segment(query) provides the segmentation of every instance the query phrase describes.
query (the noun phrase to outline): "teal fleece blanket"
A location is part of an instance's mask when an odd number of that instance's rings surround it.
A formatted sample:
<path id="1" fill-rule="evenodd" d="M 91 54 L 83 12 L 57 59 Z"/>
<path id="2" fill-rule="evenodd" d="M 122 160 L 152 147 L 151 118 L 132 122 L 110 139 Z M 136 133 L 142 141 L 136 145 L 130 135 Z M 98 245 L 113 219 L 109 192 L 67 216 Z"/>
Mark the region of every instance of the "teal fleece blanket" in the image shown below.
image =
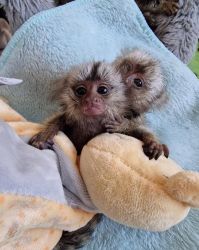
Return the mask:
<path id="1" fill-rule="evenodd" d="M 86 62 L 92 59 L 112 61 L 125 48 L 138 48 L 145 49 L 160 61 L 164 75 L 165 81 L 170 99 L 167 105 L 160 111 L 155 111 L 147 115 L 149 125 L 165 144 L 169 146 L 171 152 L 170 156 L 185 168 L 199 170 L 199 81 L 193 73 L 162 45 L 147 25 L 141 13 L 133 0 L 78 0 L 67 5 L 38 14 L 25 23 L 15 35 L 4 52 L 0 60 L 0 76 L 23 79 L 23 83 L 17 86 L 1 86 L 0 94 L 8 98 L 12 107 L 24 115 L 28 119 L 35 121 L 41 121 L 57 108 L 48 100 L 48 98 L 55 80 L 68 70 L 71 65 Z M 168 250 L 173 249 L 178 250 L 199 249 L 199 214 L 198 210 L 192 210 L 186 220 L 166 232 L 158 233 L 152 233 L 123 226 L 104 218 L 96 230 L 92 241 L 82 249 L 96 249 L 123 249 L 150 250 L 155 249 Z"/>

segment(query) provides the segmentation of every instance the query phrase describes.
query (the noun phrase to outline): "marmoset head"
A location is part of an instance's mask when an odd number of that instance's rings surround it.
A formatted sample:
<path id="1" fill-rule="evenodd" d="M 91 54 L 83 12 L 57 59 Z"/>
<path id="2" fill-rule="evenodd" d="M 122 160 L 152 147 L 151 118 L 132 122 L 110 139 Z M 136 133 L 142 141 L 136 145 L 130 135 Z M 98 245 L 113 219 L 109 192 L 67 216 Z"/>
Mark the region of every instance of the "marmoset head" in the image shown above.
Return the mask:
<path id="1" fill-rule="evenodd" d="M 100 116 L 103 117 L 107 115 L 113 114 L 118 112 L 118 110 L 123 111 L 126 104 L 125 87 L 122 83 L 120 74 L 111 65 L 104 62 L 93 62 L 91 63 L 83 64 L 72 68 L 61 81 L 59 86 L 55 92 L 55 96 L 59 101 L 61 105 L 63 111 L 72 119 L 78 120 L 82 118 L 92 119 Z"/>
<path id="2" fill-rule="evenodd" d="M 147 111 L 151 108 L 163 104 L 166 100 L 166 95 L 165 86 L 163 82 L 163 78 L 159 63 L 158 61 L 145 52 L 141 50 L 136 49 L 129 53 L 121 56 L 116 59 L 113 64 L 117 71 L 121 74 L 123 82 L 126 87 L 126 94 L 129 100 L 129 105 L 134 111 L 138 113 L 142 113 Z"/>

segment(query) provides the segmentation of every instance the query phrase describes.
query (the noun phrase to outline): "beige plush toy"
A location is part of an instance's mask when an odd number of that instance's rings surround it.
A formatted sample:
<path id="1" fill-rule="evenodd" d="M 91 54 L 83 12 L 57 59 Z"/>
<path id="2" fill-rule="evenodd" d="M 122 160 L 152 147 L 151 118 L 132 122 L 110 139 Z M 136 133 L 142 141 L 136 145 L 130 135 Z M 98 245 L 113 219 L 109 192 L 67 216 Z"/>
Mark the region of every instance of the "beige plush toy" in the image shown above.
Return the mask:
<path id="1" fill-rule="evenodd" d="M 134 138 L 119 134 L 103 134 L 93 139 L 85 146 L 81 155 L 80 164 L 80 170 L 92 201 L 99 210 L 106 215 L 114 220 L 126 225 L 133 227 L 140 228 L 152 231 L 164 231 L 183 220 L 187 215 L 191 207 L 199 207 L 199 173 L 189 171 L 185 171 L 173 161 L 162 156 L 157 161 L 148 159 L 143 152 L 141 142 Z"/>
<path id="2" fill-rule="evenodd" d="M 153 231 L 163 231 L 178 223 L 185 218 L 189 211 L 190 207 L 199 207 L 199 173 L 188 171 L 184 171 L 173 161 L 162 156 L 157 161 L 148 159 L 143 152 L 141 142 L 131 137 L 119 134 L 103 134 L 90 141 L 84 148 L 80 157 L 80 161 L 78 161 L 75 149 L 67 137 L 62 132 L 55 137 L 55 142 L 71 160 L 72 166 L 78 174 L 78 167 L 75 163 L 80 162 L 80 170 L 85 183 L 91 198 L 98 210 L 119 223 L 135 227 Z M 39 249 L 52 249 L 60 239 L 63 229 L 73 231 L 83 226 L 93 217 L 94 213 L 89 213 L 81 209 L 72 208 L 67 204 L 59 204 L 55 201 L 51 201 L 40 197 L 34 197 L 26 195 L 19 195 L 4 193 L 0 191 L 0 220 L 4 223 L 0 223 L 0 249 L 5 250 L 15 249 L 18 250 L 24 249 L 28 250 Z M 41 125 L 26 121 L 22 116 L 15 111 L 4 101 L 0 99 L 0 118 L 9 124 L 16 132 L 19 136 L 32 136 L 40 131 Z M 16 228 L 13 231 L 13 224 Z"/>
<path id="3" fill-rule="evenodd" d="M 62 234 L 63 229 L 70 231 L 76 230 L 86 225 L 91 220 L 94 215 L 93 213 L 89 213 L 81 209 L 73 208 L 66 203 L 60 203 L 55 200 L 50 200 L 40 196 L 36 196 L 30 195 L 27 191 L 27 194 L 15 193 L 2 191 L 2 188 L 0 191 L 0 250 L 49 250 L 53 249 L 58 242 Z M 40 131 L 43 125 L 29 122 L 22 116 L 10 107 L 6 101 L 0 97 L 0 119 L 7 123 L 18 135 L 27 137 L 32 136 Z M 70 166 L 78 167 L 75 164 L 77 155 L 74 147 L 67 137 L 62 133 L 61 133 L 55 137 L 55 142 L 70 159 L 75 163 Z M 26 186 L 24 179 L 24 186 L 28 191 L 28 186 Z M 0 133 L 3 131 L 1 126 Z M 48 179 L 44 180 L 44 184 Z M 15 164 L 11 167 L 14 168 Z M 50 163 L 49 165 L 49 171 L 50 169 Z"/>

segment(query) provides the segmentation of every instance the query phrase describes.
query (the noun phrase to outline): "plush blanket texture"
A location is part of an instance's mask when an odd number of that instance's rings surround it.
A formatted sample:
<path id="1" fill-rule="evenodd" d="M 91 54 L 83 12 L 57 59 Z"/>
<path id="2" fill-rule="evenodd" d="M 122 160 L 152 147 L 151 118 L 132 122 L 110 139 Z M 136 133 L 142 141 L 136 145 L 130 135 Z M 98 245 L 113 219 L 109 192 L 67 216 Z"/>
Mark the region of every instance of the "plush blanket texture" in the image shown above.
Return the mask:
<path id="1" fill-rule="evenodd" d="M 2 55 L 0 62 L 0 75 L 25 80 L 22 84 L 17 86 L 0 88 L 0 94 L 8 98 L 12 106 L 27 118 L 36 121 L 42 120 L 56 108 L 48 99 L 54 81 L 62 75 L 72 65 L 94 59 L 103 59 L 111 61 L 125 48 L 139 48 L 144 49 L 160 60 L 170 98 L 168 104 L 160 111 L 156 111 L 148 114 L 149 126 L 153 129 L 163 142 L 169 146 L 171 152 L 170 156 L 185 168 L 199 170 L 199 97 L 199 82 L 195 75 L 159 42 L 147 25 L 142 15 L 133 0 L 78 0 L 67 5 L 44 12 L 33 17 L 19 29 Z M 130 229 L 104 218 L 96 230 L 93 240 L 83 249 L 134 249 L 139 250 L 158 249 L 167 250 L 171 249 L 182 250 L 190 249 L 194 250 L 199 248 L 199 212 L 193 210 L 181 224 L 163 233 L 151 233 L 140 230 Z"/>
<path id="2" fill-rule="evenodd" d="M 26 141 L 41 129 L 41 125 L 29 122 L 8 106 L 4 101 L 0 99 L 0 156 L 1 160 L 0 165 L 0 174 L 1 178 L 0 185 L 0 249 L 5 250 L 9 250 L 13 249 L 20 250 L 51 249 L 56 245 L 59 240 L 63 230 L 73 231 L 83 226 L 93 217 L 93 213 L 85 212 L 94 208 L 91 203 L 84 185 L 79 174 L 79 171 L 76 165 L 76 151 L 73 145 L 63 133 L 61 133 L 55 137 L 54 152 L 50 150 L 41 151 L 27 145 Z"/>

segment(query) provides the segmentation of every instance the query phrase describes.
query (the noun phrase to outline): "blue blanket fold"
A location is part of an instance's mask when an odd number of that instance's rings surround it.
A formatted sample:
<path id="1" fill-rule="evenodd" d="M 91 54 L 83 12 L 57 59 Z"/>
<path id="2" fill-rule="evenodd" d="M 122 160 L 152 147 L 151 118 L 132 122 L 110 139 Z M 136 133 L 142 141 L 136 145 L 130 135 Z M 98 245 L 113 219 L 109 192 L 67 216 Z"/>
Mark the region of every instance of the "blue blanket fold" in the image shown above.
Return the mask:
<path id="1" fill-rule="evenodd" d="M 141 13 L 133 0 L 78 0 L 67 5 L 44 12 L 33 17 L 26 23 L 16 33 L 0 59 L 0 75 L 23 79 L 23 84 L 16 86 L 0 88 L 0 94 L 10 99 L 11 106 L 31 120 L 38 121 L 43 119 L 56 109 L 48 99 L 54 81 L 62 75 L 72 65 L 94 59 L 112 61 L 124 48 L 140 48 L 147 51 L 160 60 L 170 98 L 168 104 L 160 111 L 155 111 L 147 115 L 149 125 L 165 144 L 169 146 L 172 158 L 187 169 L 199 170 L 199 82 L 193 73 L 170 52 L 169 52 L 155 36 L 147 25 Z M 173 249 L 178 250 L 199 250 L 199 214 L 198 210 L 193 210 L 182 223 L 163 233 L 151 233 L 140 230 L 130 229 L 104 218 L 97 229 L 93 239 L 84 249 L 103 249 L 130 249 L 143 250 L 154 249 L 168 250 Z"/>

